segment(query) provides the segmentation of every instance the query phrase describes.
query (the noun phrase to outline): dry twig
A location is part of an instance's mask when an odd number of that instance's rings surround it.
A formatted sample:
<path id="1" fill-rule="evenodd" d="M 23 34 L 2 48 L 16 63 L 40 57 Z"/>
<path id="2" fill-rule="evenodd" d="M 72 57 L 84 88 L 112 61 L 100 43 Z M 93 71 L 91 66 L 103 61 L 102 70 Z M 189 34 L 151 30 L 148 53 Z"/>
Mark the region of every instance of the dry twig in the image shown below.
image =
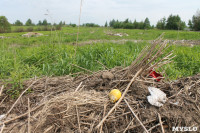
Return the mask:
<path id="1" fill-rule="evenodd" d="M 31 130 L 30 119 L 31 115 L 30 117 L 30 110 L 31 112 L 30 107 L 30 99 L 28 97 L 28 133 L 31 133 Z"/>
<path id="2" fill-rule="evenodd" d="M 84 70 L 88 72 L 93 73 L 93 72 L 89 70 L 82 67 L 78 66 L 74 64 L 70 64 Z"/>
<path id="3" fill-rule="evenodd" d="M 4 85 L 2 85 L 0 92 L 0 98 L 3 92 Z"/>
<path id="4" fill-rule="evenodd" d="M 136 118 L 141 125 L 144 129 L 146 133 L 150 133 L 148 131 L 143 124 L 139 119 L 136 114 L 135 114 L 133 110 L 129 104 L 126 100 L 125 98 L 124 100 L 131 111 L 132 113 Z"/>
<path id="5" fill-rule="evenodd" d="M 81 133 L 80 122 L 79 114 L 78 109 L 76 104 L 76 106 L 77 118 L 79 130 L 79 133 Z"/>
<path id="6" fill-rule="evenodd" d="M 110 70 L 108 69 L 110 68 L 107 68 L 104 64 L 97 60 L 96 61 L 104 67 L 104 69 Z"/>
<path id="7" fill-rule="evenodd" d="M 128 90 L 133 82 L 134 82 L 137 76 L 142 72 L 142 67 L 134 76 L 127 86 L 127 87 L 121 97 L 118 101 L 108 113 L 101 121 L 96 127 L 98 129 L 104 122 L 107 118 L 114 110 L 120 103 L 123 99 L 128 91 Z"/>
<path id="8" fill-rule="evenodd" d="M 163 133 L 165 133 L 162 123 L 161 117 L 159 113 L 158 112 L 158 116 L 161 128 L 162 132 Z"/>
<path id="9" fill-rule="evenodd" d="M 126 128 L 123 132 L 123 133 L 127 133 L 125 132 L 127 131 L 129 127 L 132 123 L 134 119 L 134 117 L 130 122 Z"/>
<path id="10" fill-rule="evenodd" d="M 1 129 L 0 133 L 3 133 L 4 127 L 5 129 L 5 124 L 3 124 L 3 125 L 0 129 Z"/>
<path id="11" fill-rule="evenodd" d="M 105 116 L 107 104 L 108 103 L 104 104 L 104 108 L 103 117 Z M 100 133 L 102 133 L 103 123 L 100 128 Z"/>
<path id="12" fill-rule="evenodd" d="M 81 86 L 82 85 L 82 81 L 76 89 L 75 92 L 77 92 Z"/>

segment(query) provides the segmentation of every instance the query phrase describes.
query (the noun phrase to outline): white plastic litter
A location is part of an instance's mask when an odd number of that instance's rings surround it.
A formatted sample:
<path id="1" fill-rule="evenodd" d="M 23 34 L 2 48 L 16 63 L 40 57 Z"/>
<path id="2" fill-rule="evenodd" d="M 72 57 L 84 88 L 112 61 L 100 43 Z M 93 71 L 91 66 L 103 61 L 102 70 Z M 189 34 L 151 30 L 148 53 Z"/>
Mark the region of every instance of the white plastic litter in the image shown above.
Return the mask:
<path id="1" fill-rule="evenodd" d="M 4 114 L 2 115 L 0 115 L 0 123 L 1 121 L 6 115 Z"/>
<path id="2" fill-rule="evenodd" d="M 2 121 L 1 120 L 7 115 L 4 114 L 2 115 L 0 115 L 0 124 Z M 0 132 L 2 127 L 3 126 L 0 126 Z"/>
<path id="3" fill-rule="evenodd" d="M 166 94 L 164 92 L 157 88 L 153 87 L 148 87 L 148 89 L 151 95 L 149 96 L 147 96 L 148 102 L 152 105 L 159 107 L 163 106 L 163 105 L 167 100 Z"/>

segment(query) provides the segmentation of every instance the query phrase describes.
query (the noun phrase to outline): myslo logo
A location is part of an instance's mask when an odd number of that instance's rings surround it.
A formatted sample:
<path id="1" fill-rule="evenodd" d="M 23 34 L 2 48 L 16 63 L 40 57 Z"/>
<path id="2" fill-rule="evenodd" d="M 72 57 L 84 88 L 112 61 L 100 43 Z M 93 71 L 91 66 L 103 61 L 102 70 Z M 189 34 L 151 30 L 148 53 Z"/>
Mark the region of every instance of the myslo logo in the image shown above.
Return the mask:
<path id="1" fill-rule="evenodd" d="M 172 127 L 172 131 L 183 131 L 181 132 L 190 131 L 197 131 L 198 129 L 198 127 Z"/>

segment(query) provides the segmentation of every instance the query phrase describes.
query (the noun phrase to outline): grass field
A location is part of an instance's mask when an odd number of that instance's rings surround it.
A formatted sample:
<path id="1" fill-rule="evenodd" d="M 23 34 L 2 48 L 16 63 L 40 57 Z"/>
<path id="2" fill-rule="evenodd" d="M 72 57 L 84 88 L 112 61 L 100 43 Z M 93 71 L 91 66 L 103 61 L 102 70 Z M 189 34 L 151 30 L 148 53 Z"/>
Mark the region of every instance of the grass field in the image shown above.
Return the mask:
<path id="1" fill-rule="evenodd" d="M 89 28 L 81 27 L 80 30 L 79 39 L 78 43 L 80 44 L 84 41 L 88 41 L 88 45 L 82 45 L 77 47 L 74 45 L 68 45 L 76 42 L 76 38 L 77 28 L 65 27 L 60 31 L 39 31 L 39 33 L 43 33 L 45 36 L 25 38 L 20 36 L 26 32 L 18 33 L 14 33 L 0 34 L 0 36 L 5 36 L 10 38 L 0 39 L 0 78 L 5 81 L 13 84 L 13 88 L 7 92 L 11 94 L 18 94 L 22 80 L 36 76 L 41 76 L 45 75 L 50 76 L 57 76 L 66 75 L 82 71 L 84 70 L 72 65 L 73 64 L 87 69 L 93 71 L 104 69 L 103 67 L 98 61 L 102 63 L 109 68 L 112 68 L 116 66 L 129 66 L 140 52 L 144 46 L 148 44 L 147 40 L 153 40 L 160 36 L 164 31 L 165 33 L 164 39 L 176 40 L 199 40 L 200 36 L 200 32 L 180 31 L 179 32 L 175 31 L 149 30 L 128 30 L 122 29 L 100 28 Z M 192 47 L 179 45 L 172 45 L 168 51 L 174 50 L 174 55 L 177 55 L 173 60 L 174 62 L 163 67 L 170 79 L 175 79 L 182 77 L 196 74 L 200 72 L 200 45 L 196 45 Z M 125 33 L 129 35 L 121 37 L 107 35 L 107 33 Z M 104 41 L 94 44 L 89 42 L 96 40 L 116 40 L 117 43 Z M 144 41 L 135 43 L 127 40 L 145 40 Z M 123 44 L 118 44 L 117 40 L 126 40 Z M 76 50 L 76 56 L 75 53 L 75 48 Z"/>

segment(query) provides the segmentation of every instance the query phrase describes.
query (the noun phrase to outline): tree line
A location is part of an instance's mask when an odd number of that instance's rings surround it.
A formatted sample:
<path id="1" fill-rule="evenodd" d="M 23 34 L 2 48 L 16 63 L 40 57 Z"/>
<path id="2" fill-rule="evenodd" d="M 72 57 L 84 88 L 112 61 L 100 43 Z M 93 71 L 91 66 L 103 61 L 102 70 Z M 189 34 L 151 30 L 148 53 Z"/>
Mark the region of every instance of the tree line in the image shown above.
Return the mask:
<path id="1" fill-rule="evenodd" d="M 15 26 L 35 26 L 36 25 L 41 26 L 45 26 L 52 25 L 51 23 L 47 22 L 47 21 L 45 18 L 42 22 L 40 19 L 37 24 L 33 23 L 31 19 L 30 18 L 23 24 L 24 23 L 19 20 L 16 20 L 15 23 L 12 24 Z M 54 23 L 53 25 L 61 25 L 65 25 L 65 22 L 64 21 L 60 21 L 58 24 Z"/>
<path id="2" fill-rule="evenodd" d="M 109 26 L 115 28 L 131 29 L 148 29 L 153 28 L 150 24 L 150 22 L 148 18 L 147 17 L 143 23 L 143 21 L 139 22 L 136 21 L 136 20 L 133 22 L 127 18 L 125 21 L 121 21 L 115 20 L 114 19 L 109 22 Z M 107 21 L 105 24 L 105 28 L 106 27 L 108 26 Z"/>
<path id="3" fill-rule="evenodd" d="M 187 28 L 186 23 L 183 21 L 181 19 L 179 15 L 172 15 L 171 13 L 167 19 L 164 17 L 157 22 L 156 26 L 150 24 L 150 22 L 148 18 L 144 18 L 146 19 L 143 21 L 138 22 L 135 20 L 132 22 L 131 20 L 127 19 L 124 21 L 112 20 L 108 23 L 106 22 L 104 26 L 107 27 L 109 26 L 115 28 L 132 29 L 151 29 L 155 28 L 165 30 L 185 30 L 183 29 Z M 192 19 L 188 21 L 188 25 L 190 30 L 199 31 L 200 31 L 200 12 L 199 9 L 195 15 L 193 15 Z"/>
<path id="4" fill-rule="evenodd" d="M 19 32 L 30 31 L 28 32 L 35 30 L 39 31 L 43 30 L 41 31 L 56 30 L 61 30 L 61 27 L 64 25 L 66 25 L 64 21 L 60 21 L 57 25 L 56 23 L 53 24 L 49 23 L 45 18 L 43 21 L 39 20 L 37 24 L 33 23 L 33 22 L 30 18 L 23 24 L 24 23 L 19 20 L 16 20 L 13 24 L 10 24 L 5 16 L 0 16 L 0 33 L 6 33 L 11 32 L 11 27 L 12 25 L 15 26 L 30 26 L 26 29 L 23 28 L 25 27 L 19 27 L 14 30 L 14 32 Z M 34 27 L 32 26 L 44 26 L 42 27 L 32 28 Z"/>
<path id="5" fill-rule="evenodd" d="M 108 23 L 107 21 L 104 26 L 104 27 L 108 27 L 128 29 L 153 29 L 155 28 L 165 30 L 184 30 L 185 28 L 189 28 L 190 30 L 199 31 L 200 31 L 200 12 L 198 9 L 195 15 L 193 15 L 192 19 L 188 21 L 188 27 L 187 27 L 185 22 L 181 20 L 180 16 L 178 15 L 172 15 L 171 13 L 167 19 L 164 17 L 158 21 L 156 25 L 155 26 L 150 24 L 149 18 L 145 18 L 145 20 L 139 22 L 135 20 L 132 22 L 131 20 L 127 19 L 124 21 L 112 20 Z M 0 33 L 11 32 L 11 25 L 18 26 L 34 26 L 36 25 L 41 26 L 45 26 L 44 29 L 37 29 L 39 30 L 49 30 L 50 28 L 48 29 L 47 26 L 52 25 L 50 26 L 55 26 L 55 29 L 59 30 L 62 26 L 66 25 L 64 21 L 60 21 L 57 25 L 56 23 L 53 24 L 49 23 L 45 18 L 43 21 L 39 20 L 37 24 L 33 23 L 31 19 L 29 19 L 24 23 L 23 24 L 20 20 L 16 20 L 13 24 L 10 24 L 5 16 L 0 16 Z M 101 27 L 97 24 L 93 23 L 86 23 L 81 25 L 81 26 L 90 27 Z M 76 24 L 71 24 L 70 22 L 69 26 L 76 27 Z M 20 33 L 21 32 L 25 30 L 19 29 Z"/>

